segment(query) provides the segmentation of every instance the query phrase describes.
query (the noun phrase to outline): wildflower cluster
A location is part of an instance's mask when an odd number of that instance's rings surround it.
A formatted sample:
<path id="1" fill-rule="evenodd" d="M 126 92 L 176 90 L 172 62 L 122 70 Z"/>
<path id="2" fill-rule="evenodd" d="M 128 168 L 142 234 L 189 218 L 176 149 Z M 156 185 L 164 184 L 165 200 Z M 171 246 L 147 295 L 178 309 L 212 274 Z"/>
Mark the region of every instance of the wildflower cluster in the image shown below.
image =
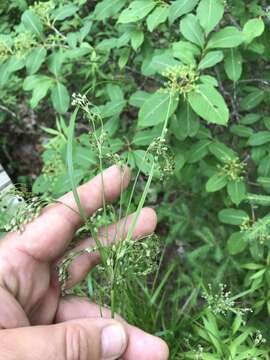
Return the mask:
<path id="1" fill-rule="evenodd" d="M 85 94 L 83 95 L 79 93 L 78 94 L 74 93 L 72 95 L 72 103 L 71 101 L 72 106 L 76 107 L 77 106 L 81 108 L 83 110 L 88 111 L 90 104 L 90 103 L 86 95 Z"/>
<path id="2" fill-rule="evenodd" d="M 85 94 L 83 95 L 79 93 L 78 94 L 74 93 L 72 95 L 72 105 L 81 109 L 87 118 L 94 129 L 98 126 L 102 126 L 102 119 L 100 111 L 96 106 L 92 104 Z M 100 142 L 103 143 L 105 134 L 102 134 L 103 137 Z"/>
<path id="3" fill-rule="evenodd" d="M 199 78 L 199 74 L 193 65 L 180 65 L 182 66 L 177 66 L 170 69 L 163 73 L 163 76 L 167 78 L 168 80 L 165 85 L 166 88 L 174 94 L 180 94 L 185 96 L 196 88 L 196 83 Z"/>
<path id="4" fill-rule="evenodd" d="M 225 165 L 223 167 L 219 167 L 221 171 L 222 172 L 227 175 L 228 179 L 232 181 L 239 181 L 243 180 L 243 177 L 245 173 L 246 164 L 243 161 L 242 163 L 238 157 L 236 158 L 232 158 L 227 160 Z"/>
<path id="5" fill-rule="evenodd" d="M 31 222 L 38 217 L 42 208 L 50 202 L 47 196 L 39 197 L 35 196 L 33 197 L 26 192 L 19 190 L 14 187 L 12 187 L 1 193 L 0 199 L 0 211 L 4 216 L 5 221 L 4 226 L 4 230 L 7 232 L 23 232 L 27 224 Z"/>
<path id="6" fill-rule="evenodd" d="M 198 345 L 197 352 L 196 350 L 195 356 L 195 360 L 203 360 L 203 353 L 204 349 L 202 345 Z"/>
<path id="7" fill-rule="evenodd" d="M 51 10 L 53 10 L 55 6 L 53 2 L 54 1 L 48 1 L 44 2 L 35 2 L 33 6 L 30 7 L 45 25 L 50 23 L 50 14 Z"/>
<path id="8" fill-rule="evenodd" d="M 266 339 L 265 339 L 262 334 L 258 329 L 255 334 L 253 336 L 253 341 L 255 346 L 257 347 L 265 343 L 266 343 Z"/>
<path id="9" fill-rule="evenodd" d="M 260 245 L 265 243 L 265 241 L 270 240 L 270 217 L 266 215 L 266 217 L 259 219 L 251 226 L 250 226 L 246 229 L 245 237 L 246 235 L 247 240 L 252 241 L 259 241 Z"/>
<path id="10" fill-rule="evenodd" d="M 8 43 L 2 40 L 0 40 L 0 61 L 4 61 L 8 59 L 12 54 L 13 53 L 12 48 L 7 44 Z"/>
<path id="11" fill-rule="evenodd" d="M 252 223 L 251 219 L 247 217 L 247 218 L 244 219 L 240 226 L 240 230 L 241 232 L 245 232 L 249 230 L 251 227 Z"/>
<path id="12" fill-rule="evenodd" d="M 152 143 L 149 145 L 148 151 L 153 157 L 153 158 L 155 165 L 156 171 L 157 171 L 159 175 L 161 180 L 163 180 L 169 176 L 172 175 L 173 171 L 174 171 L 175 165 L 174 159 L 167 145 L 166 146 L 166 141 L 164 137 L 159 137 L 155 139 L 154 139 Z"/>
<path id="13" fill-rule="evenodd" d="M 208 286 L 208 292 L 204 292 L 202 296 L 206 301 L 208 305 L 208 309 L 216 315 L 220 314 L 224 316 L 231 312 L 233 313 L 242 315 L 253 310 L 246 308 L 240 308 L 236 306 L 236 304 L 231 295 L 231 292 L 226 290 L 226 285 L 222 284 L 219 284 L 219 289 L 217 293 L 214 293 L 214 292 L 210 283 Z"/>
<path id="14" fill-rule="evenodd" d="M 37 44 L 37 43 L 32 33 L 28 32 L 23 32 L 19 34 L 18 34 L 15 39 L 14 42 L 15 53 L 18 58 L 21 58 L 27 55 L 31 49 L 32 50 Z"/>

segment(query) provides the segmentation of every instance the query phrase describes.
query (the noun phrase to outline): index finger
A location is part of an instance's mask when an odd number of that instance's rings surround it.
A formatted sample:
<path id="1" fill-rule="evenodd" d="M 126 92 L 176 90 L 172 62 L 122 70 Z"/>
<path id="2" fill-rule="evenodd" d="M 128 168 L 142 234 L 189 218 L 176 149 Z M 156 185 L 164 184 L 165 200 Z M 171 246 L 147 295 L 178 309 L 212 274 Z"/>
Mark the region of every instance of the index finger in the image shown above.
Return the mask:
<path id="1" fill-rule="evenodd" d="M 21 234 L 12 234 L 6 238 L 10 245 L 12 240 L 16 242 L 16 247 L 40 261 L 52 261 L 61 255 L 64 251 L 73 237 L 75 232 L 82 223 L 82 219 L 72 192 L 62 196 L 56 204 L 49 205 L 36 220 L 26 226 L 25 231 Z M 86 215 L 89 216 L 103 205 L 103 200 L 109 202 L 117 198 L 128 185 L 130 178 L 130 172 L 128 168 L 121 169 L 119 166 L 112 166 L 88 182 L 77 189 L 81 205 Z"/>

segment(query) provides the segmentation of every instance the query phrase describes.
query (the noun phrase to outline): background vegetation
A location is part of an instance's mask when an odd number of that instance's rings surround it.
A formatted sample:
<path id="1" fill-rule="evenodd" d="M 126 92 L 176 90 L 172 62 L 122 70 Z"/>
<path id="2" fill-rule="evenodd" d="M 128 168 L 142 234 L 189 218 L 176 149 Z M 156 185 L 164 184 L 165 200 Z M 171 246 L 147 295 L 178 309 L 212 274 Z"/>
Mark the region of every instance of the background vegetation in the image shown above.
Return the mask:
<path id="1" fill-rule="evenodd" d="M 268 359 L 269 346 L 270 284 L 270 219 L 268 210 L 270 203 L 270 68 L 270 7 L 267 1 L 221 0 L 104 0 L 100 1 L 70 0 L 37 2 L 22 0 L 2 0 L 0 7 L 0 96 L 1 160 L 16 181 L 24 184 L 39 196 L 56 198 L 72 188 L 67 163 L 72 96 L 75 92 L 75 105 L 85 106 L 83 95 L 87 93 L 87 106 L 91 108 L 91 117 L 101 117 L 106 136 L 102 144 L 104 162 L 123 161 L 139 173 L 136 192 L 130 210 L 138 206 L 141 192 L 146 188 L 153 160 L 156 165 L 146 203 L 156 208 L 159 218 L 158 233 L 161 239 L 161 252 L 158 268 L 149 278 L 128 280 L 125 289 L 125 301 L 119 302 L 116 309 L 131 322 L 164 338 L 171 347 L 171 359 Z M 76 185 L 94 176 L 100 169 L 95 143 L 89 130 L 100 138 L 104 133 L 81 112 L 77 117 L 75 133 L 72 139 L 73 179 Z M 157 160 L 150 151 L 162 134 L 168 141 Z M 74 291 L 92 293 L 93 278 L 89 275 L 87 283 Z M 1 223 L 7 222 L 2 214 Z"/>

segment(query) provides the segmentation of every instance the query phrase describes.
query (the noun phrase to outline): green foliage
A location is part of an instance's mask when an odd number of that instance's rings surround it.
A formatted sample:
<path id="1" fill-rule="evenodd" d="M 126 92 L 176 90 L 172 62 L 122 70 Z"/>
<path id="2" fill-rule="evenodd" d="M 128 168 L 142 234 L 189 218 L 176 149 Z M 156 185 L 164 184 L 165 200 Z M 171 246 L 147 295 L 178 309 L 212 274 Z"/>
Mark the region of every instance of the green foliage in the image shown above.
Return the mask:
<path id="1" fill-rule="evenodd" d="M 141 194 L 148 195 L 147 203 L 157 208 L 160 224 L 159 229 L 164 247 L 156 276 L 140 279 L 129 277 L 116 307 L 129 321 L 165 338 L 171 345 L 171 359 L 268 359 L 270 338 L 267 318 L 270 314 L 270 261 L 269 248 L 270 162 L 269 63 L 270 59 L 269 30 L 270 13 L 267 1 L 251 0 L 103 0 L 94 2 L 65 0 L 38 2 L 20 0 L 1 2 L 0 49 L 0 123 L 12 121 L 11 113 L 16 113 L 20 122 L 20 105 L 31 107 L 40 119 L 55 114 L 57 125 L 53 128 L 44 127 L 43 171 L 33 185 L 33 192 L 56 198 L 100 171 L 100 158 L 105 166 L 115 162 L 128 163 L 138 177 L 129 209 L 135 211 L 142 205 Z M 86 100 L 91 106 L 78 114 L 77 121 L 71 140 L 69 125 L 73 93 L 88 94 L 74 97 L 84 108 Z M 98 279 L 89 274 L 86 291 L 92 296 L 94 287 L 98 287 Z M 221 289 L 218 284 L 227 284 L 234 296 Z M 132 257 L 127 267 L 131 269 L 136 262 Z M 128 201 L 123 194 L 123 202 L 126 206 Z M 243 307 L 253 311 L 240 312 Z M 207 283 L 214 284 L 209 291 Z M 89 116 L 96 121 L 89 123 Z"/>

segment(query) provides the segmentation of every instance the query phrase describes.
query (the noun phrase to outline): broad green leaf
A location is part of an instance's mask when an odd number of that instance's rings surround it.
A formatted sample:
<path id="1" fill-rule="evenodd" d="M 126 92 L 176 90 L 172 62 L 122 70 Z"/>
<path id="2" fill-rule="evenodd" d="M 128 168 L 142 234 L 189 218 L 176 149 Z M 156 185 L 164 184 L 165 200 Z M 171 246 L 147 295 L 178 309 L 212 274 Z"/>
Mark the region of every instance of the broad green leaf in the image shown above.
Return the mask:
<path id="1" fill-rule="evenodd" d="M 67 50 L 63 53 L 62 54 L 62 60 L 60 61 L 64 62 L 64 61 L 69 59 L 70 60 L 77 60 L 83 57 L 91 52 L 91 48 L 87 47 L 79 47 L 81 48 L 76 48 L 68 50 Z"/>
<path id="2" fill-rule="evenodd" d="M 227 186 L 228 196 L 229 194 L 230 198 L 234 204 L 238 206 L 246 197 L 246 186 L 244 181 L 240 180 L 235 180 L 237 181 L 230 181 Z"/>
<path id="3" fill-rule="evenodd" d="M 188 154 L 187 152 L 187 161 L 190 163 L 195 163 L 199 161 L 205 157 L 208 153 L 208 147 L 212 140 L 205 139 L 198 141 L 194 146 L 193 144 L 190 150 Z"/>
<path id="4" fill-rule="evenodd" d="M 45 60 L 46 59 L 47 51 L 45 48 L 41 47 L 40 47 L 32 50 L 26 59 L 26 66 L 27 72 L 31 75 L 35 74 L 40 68 L 42 64 Z"/>
<path id="5" fill-rule="evenodd" d="M 270 142 L 270 131 L 260 131 L 251 135 L 248 141 L 248 144 L 251 146 L 260 146 Z"/>
<path id="6" fill-rule="evenodd" d="M 121 23 L 127 23 L 136 22 L 143 19 L 144 18 L 155 8 L 156 4 L 157 3 L 153 0 L 138 0 L 131 2 L 127 9 L 123 10 L 119 17 L 118 22 Z"/>
<path id="7" fill-rule="evenodd" d="M 222 125 L 226 125 L 229 119 L 229 111 L 227 106 L 223 98 L 217 90 L 213 86 L 202 84 L 197 87 L 195 91 L 191 92 L 188 97 L 188 101 L 193 109 L 197 114 L 208 122 Z"/>
<path id="8" fill-rule="evenodd" d="M 117 47 L 118 38 L 109 38 L 109 39 L 105 39 L 99 42 L 97 45 L 96 49 L 97 49 L 102 52 L 110 52 L 112 49 Z"/>
<path id="9" fill-rule="evenodd" d="M 206 186 L 206 191 L 209 192 L 215 192 L 220 190 L 226 186 L 228 182 L 227 175 L 224 173 L 220 172 L 215 174 L 207 181 Z"/>
<path id="10" fill-rule="evenodd" d="M 53 52 L 53 54 L 49 56 L 48 61 L 48 65 L 49 71 L 55 75 L 56 77 L 60 75 L 61 74 L 63 62 L 65 61 L 65 54 L 60 51 L 55 51 L 57 52 Z"/>
<path id="11" fill-rule="evenodd" d="M 54 108 L 58 113 L 63 114 L 68 110 L 70 102 L 70 97 L 67 88 L 62 83 L 58 82 L 53 86 L 53 87 L 51 91 L 51 97 L 53 104 Z"/>
<path id="12" fill-rule="evenodd" d="M 255 131 L 251 128 L 243 125 L 238 125 L 234 124 L 230 129 L 231 133 L 232 133 L 240 137 L 247 138 L 249 138 L 254 132 Z"/>
<path id="13" fill-rule="evenodd" d="M 126 104 L 126 101 L 122 99 L 117 99 L 119 100 L 110 101 L 106 104 L 104 106 L 100 107 L 101 115 L 104 118 L 110 117 L 115 115 L 119 115 L 123 110 Z"/>
<path id="14" fill-rule="evenodd" d="M 270 156 L 268 155 L 267 155 L 260 161 L 258 169 L 258 174 L 261 176 L 266 177 L 270 177 Z"/>
<path id="15" fill-rule="evenodd" d="M 24 82 L 23 85 L 24 90 L 29 91 L 33 90 L 32 95 L 32 97 L 30 101 L 30 104 L 32 108 L 36 107 L 42 98 L 43 99 L 47 94 L 48 90 L 52 87 L 53 83 L 53 79 L 47 76 L 41 75 L 33 75 L 27 77 Z"/>
<path id="16" fill-rule="evenodd" d="M 228 208 L 229 209 L 224 209 L 219 212 L 218 215 L 219 220 L 223 223 L 233 225 L 240 225 L 245 221 L 249 219 L 249 217 L 247 213 L 245 211 L 236 209 Z"/>
<path id="17" fill-rule="evenodd" d="M 190 106 L 189 102 L 184 102 L 180 104 L 179 109 L 174 119 L 172 120 L 171 127 L 173 133 L 176 137 L 177 138 L 182 141 L 186 138 L 189 137 L 194 137 L 197 133 L 199 129 L 199 123 L 197 115 L 194 112 Z"/>
<path id="18" fill-rule="evenodd" d="M 270 130 L 270 117 L 269 116 L 265 116 L 263 119 L 264 124 L 267 129 Z"/>
<path id="19" fill-rule="evenodd" d="M 122 9 L 126 2 L 125 0 L 113 0 L 115 1 L 109 0 L 102 0 L 104 1 L 99 1 L 95 8 L 93 15 L 96 20 L 104 20 L 116 14 Z"/>
<path id="20" fill-rule="evenodd" d="M 195 65 L 196 63 L 195 57 L 200 55 L 200 51 L 198 47 L 195 45 L 189 42 L 185 41 L 178 41 L 180 42 L 173 43 L 173 56 L 178 59 L 179 59 L 185 64 L 191 64 Z"/>
<path id="21" fill-rule="evenodd" d="M 224 144 L 220 142 L 213 142 L 209 147 L 210 152 L 220 161 L 226 163 L 230 161 L 231 160 L 236 158 L 236 156 L 235 152 Z"/>
<path id="22" fill-rule="evenodd" d="M 126 65 L 128 62 L 130 53 L 130 49 L 127 47 L 126 47 L 122 49 L 121 50 L 119 53 L 120 55 L 118 61 L 118 65 L 120 69 L 123 69 Z"/>
<path id="23" fill-rule="evenodd" d="M 68 33 L 66 39 L 67 37 L 67 42 L 70 47 L 72 48 L 76 48 L 78 40 L 78 34 L 73 32 L 69 32 L 71 33 Z"/>
<path id="24" fill-rule="evenodd" d="M 237 29 L 238 28 L 232 26 L 228 26 L 220 30 L 212 35 L 207 45 L 207 48 L 231 48 L 239 46 L 243 41 L 243 36 L 242 32 Z"/>
<path id="25" fill-rule="evenodd" d="M 233 81 L 237 81 L 241 78 L 242 72 L 243 67 L 242 64 L 243 61 L 242 56 L 239 50 L 232 48 L 233 49 L 229 49 L 227 54 L 225 58 L 224 67 L 225 67 L 225 71 L 229 79 Z"/>
<path id="26" fill-rule="evenodd" d="M 39 86 L 37 85 L 42 82 L 52 82 L 50 81 L 54 80 L 49 77 L 44 75 L 32 75 L 27 77 L 26 77 L 23 83 L 23 89 L 27 91 L 30 91 Z"/>
<path id="27" fill-rule="evenodd" d="M 170 69 L 178 66 L 181 65 L 180 61 L 179 61 L 175 59 L 167 53 L 161 55 L 157 55 L 152 58 L 151 65 L 152 71 L 160 73 L 161 75 L 165 72 Z"/>
<path id="28" fill-rule="evenodd" d="M 142 44 L 144 40 L 144 32 L 140 30 L 135 30 L 130 33 L 131 38 L 131 42 L 132 48 L 136 51 Z"/>
<path id="29" fill-rule="evenodd" d="M 139 116 L 138 125 L 140 127 L 146 127 L 153 126 L 158 124 L 163 123 L 173 114 L 176 109 L 178 103 L 178 99 L 170 93 L 166 92 L 156 92 L 149 97 L 144 103 L 139 112 Z"/>
<path id="30" fill-rule="evenodd" d="M 165 22 L 167 20 L 169 13 L 169 6 L 158 6 L 147 18 L 147 27 L 150 32 L 151 32 L 161 24 Z"/>
<path id="31" fill-rule="evenodd" d="M 177 19 L 182 16 L 190 12 L 194 9 L 197 4 L 199 0 L 176 0 L 171 4 L 169 12 L 169 19 L 171 24 Z"/>
<path id="32" fill-rule="evenodd" d="M 215 87 L 218 87 L 218 82 L 216 78 L 210 75 L 201 75 L 200 78 L 201 83 Z"/>
<path id="33" fill-rule="evenodd" d="M 140 90 L 139 90 L 132 94 L 129 100 L 129 104 L 135 107 L 136 107 L 140 108 L 143 104 L 143 103 L 152 95 L 144 91 Z"/>
<path id="34" fill-rule="evenodd" d="M 270 177 L 265 177 L 259 176 L 257 179 L 258 184 L 259 184 L 265 188 L 269 188 L 270 190 Z"/>
<path id="35" fill-rule="evenodd" d="M 54 22 L 59 21 L 61 21 L 69 17 L 74 15 L 78 10 L 78 7 L 74 5 L 70 4 L 71 5 L 66 5 L 59 8 L 54 11 L 52 17 L 53 15 Z"/>
<path id="36" fill-rule="evenodd" d="M 12 56 L 8 61 L 7 63 L 7 67 L 5 71 L 9 72 L 7 73 L 12 73 L 22 69 L 25 65 L 25 60 L 23 59 L 17 58 L 16 56 Z"/>
<path id="37" fill-rule="evenodd" d="M 203 31 L 198 20 L 195 15 L 191 14 L 188 14 L 180 23 L 180 30 L 184 37 L 188 40 L 203 48 L 205 41 Z"/>
<path id="38" fill-rule="evenodd" d="M 197 11 L 197 15 L 201 24 L 205 31 L 207 35 L 213 30 L 220 21 L 222 19 L 224 12 L 224 2 L 221 0 L 201 0 L 198 7 Z"/>
<path id="39" fill-rule="evenodd" d="M 17 7 L 22 11 L 26 10 L 28 6 L 26 0 L 16 0 L 14 1 Z"/>
<path id="40" fill-rule="evenodd" d="M 231 255 L 235 255 L 240 253 L 244 251 L 248 244 L 247 240 L 245 239 L 244 234 L 243 232 L 234 232 L 229 238 L 227 242 L 227 248 L 229 252 Z"/>
<path id="41" fill-rule="evenodd" d="M 84 168 L 86 168 L 87 171 L 91 165 L 94 166 L 96 165 L 97 157 L 97 156 L 93 150 L 91 148 L 82 146 L 76 145 L 74 151 L 74 163 L 77 164 L 75 165 Z"/>
<path id="42" fill-rule="evenodd" d="M 182 168 L 184 167 L 186 160 L 184 155 L 180 153 L 176 155 L 175 160 L 175 172 L 178 173 L 179 173 Z"/>
<path id="43" fill-rule="evenodd" d="M 53 82 L 52 80 L 48 81 L 44 80 L 46 81 L 39 82 L 37 85 L 37 87 L 33 90 L 32 97 L 30 101 L 30 104 L 32 108 L 36 108 L 39 103 L 47 94 L 49 90 L 52 86 Z"/>
<path id="44" fill-rule="evenodd" d="M 264 90 L 259 90 L 259 89 L 255 91 L 254 91 L 243 98 L 240 104 L 242 109 L 248 111 L 252 110 L 253 109 L 259 105 L 264 99 L 265 94 Z"/>
<path id="45" fill-rule="evenodd" d="M 211 51 L 204 56 L 200 62 L 198 68 L 201 70 L 215 66 L 215 65 L 223 60 L 224 56 L 222 51 Z"/>
<path id="46" fill-rule="evenodd" d="M 116 100 L 124 100 L 124 94 L 123 90 L 119 85 L 111 84 L 107 84 L 106 89 L 107 92 L 109 97 L 111 98 L 109 99 L 113 101 Z"/>
<path id="47" fill-rule="evenodd" d="M 251 114 L 248 114 L 244 116 L 240 119 L 240 123 L 244 125 L 250 125 L 255 123 L 259 121 L 261 118 L 262 117 L 261 114 L 253 113 L 249 113 Z"/>
<path id="48" fill-rule="evenodd" d="M 256 38 L 262 35 L 265 29 L 265 25 L 263 20 L 260 18 L 254 18 L 256 19 L 251 19 L 247 21 L 243 28 L 243 33 L 245 42 L 248 44 L 249 44 Z"/>
<path id="49" fill-rule="evenodd" d="M 261 195 L 248 193 L 247 195 L 247 199 L 250 204 L 261 206 L 265 206 L 269 207 L 270 205 L 270 196 L 266 195 Z"/>
<path id="50" fill-rule="evenodd" d="M 160 136 L 162 130 L 161 127 L 157 126 L 149 130 L 143 130 L 136 133 L 132 142 L 133 143 L 138 146 L 145 146 L 150 144 L 153 140 L 159 136 Z"/>
<path id="51" fill-rule="evenodd" d="M 43 34 L 43 26 L 38 16 L 31 10 L 26 10 L 23 14 L 21 20 L 22 18 L 22 22 L 27 31 L 33 33 L 40 38 L 42 38 Z"/>
<path id="52" fill-rule="evenodd" d="M 118 39 L 117 44 L 117 48 L 121 48 L 122 47 L 127 46 L 128 42 L 129 43 L 131 35 L 131 32 L 129 31 L 127 31 L 123 33 Z"/>

